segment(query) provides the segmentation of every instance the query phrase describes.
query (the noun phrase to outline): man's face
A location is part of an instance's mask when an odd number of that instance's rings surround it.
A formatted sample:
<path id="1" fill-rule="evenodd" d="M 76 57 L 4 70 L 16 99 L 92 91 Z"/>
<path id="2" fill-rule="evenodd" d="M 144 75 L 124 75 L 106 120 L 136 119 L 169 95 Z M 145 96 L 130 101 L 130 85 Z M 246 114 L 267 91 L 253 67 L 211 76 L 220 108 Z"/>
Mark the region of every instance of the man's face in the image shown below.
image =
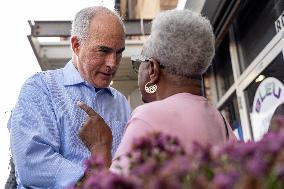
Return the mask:
<path id="1" fill-rule="evenodd" d="M 103 88 L 108 87 L 115 74 L 117 70 L 122 57 L 122 53 L 125 47 L 125 35 L 123 29 L 118 21 L 114 16 L 110 15 L 97 15 L 95 19 L 91 22 L 89 36 L 83 43 L 79 45 L 78 50 L 74 52 L 77 56 L 76 66 L 82 77 L 92 85 L 98 88 Z"/>

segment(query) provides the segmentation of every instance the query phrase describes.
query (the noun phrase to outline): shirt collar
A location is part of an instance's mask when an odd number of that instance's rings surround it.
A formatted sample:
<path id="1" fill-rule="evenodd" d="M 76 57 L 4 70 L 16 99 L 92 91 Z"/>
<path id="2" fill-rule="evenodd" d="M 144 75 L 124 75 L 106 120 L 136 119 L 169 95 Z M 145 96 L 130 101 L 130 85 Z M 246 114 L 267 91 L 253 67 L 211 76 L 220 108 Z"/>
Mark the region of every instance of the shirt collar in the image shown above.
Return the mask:
<path id="1" fill-rule="evenodd" d="M 71 59 L 65 66 L 63 69 L 64 85 L 75 85 L 80 83 L 84 83 L 85 82 L 83 78 L 82 78 L 80 74 L 73 64 Z"/>
<path id="2" fill-rule="evenodd" d="M 64 85 L 68 86 L 83 83 L 86 85 L 91 86 L 88 82 L 83 79 L 78 71 L 75 67 L 72 62 L 72 60 L 70 60 L 65 66 L 63 69 L 63 73 Z M 108 88 L 100 89 L 107 92 L 113 96 L 114 96 L 113 92 L 111 87 L 106 87 Z M 94 88 L 96 88 L 95 86 Z"/>

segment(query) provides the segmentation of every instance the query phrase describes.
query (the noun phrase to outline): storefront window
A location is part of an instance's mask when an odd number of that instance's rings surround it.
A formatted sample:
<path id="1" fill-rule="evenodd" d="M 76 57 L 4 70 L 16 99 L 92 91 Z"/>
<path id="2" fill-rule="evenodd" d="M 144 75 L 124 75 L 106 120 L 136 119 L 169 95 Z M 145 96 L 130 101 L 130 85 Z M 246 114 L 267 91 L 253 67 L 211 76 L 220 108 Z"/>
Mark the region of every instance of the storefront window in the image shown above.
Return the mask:
<path id="1" fill-rule="evenodd" d="M 241 140 L 243 140 L 243 135 L 242 128 L 240 120 L 239 110 L 238 108 L 237 97 L 235 93 L 231 98 L 230 97 L 221 109 L 221 112 L 228 122 L 233 130 L 236 136 Z"/>
<path id="2" fill-rule="evenodd" d="M 217 103 L 217 99 L 216 90 L 214 86 L 215 86 L 215 83 L 213 69 L 212 64 L 203 75 L 203 89 L 202 87 L 203 92 L 203 96 L 206 97 L 210 104 L 212 104 L 212 105 Z"/>
<path id="3" fill-rule="evenodd" d="M 284 62 L 282 53 L 280 53 L 262 73 L 249 85 L 245 91 L 247 107 L 249 114 L 251 126 L 251 130 L 255 139 L 258 140 L 262 136 L 261 132 L 262 133 L 266 132 L 269 126 L 262 126 L 262 124 L 269 123 L 271 116 L 277 105 L 281 102 L 284 95 L 284 90 L 278 86 L 283 85 L 284 81 Z M 265 81 L 266 78 L 271 78 L 270 82 L 267 82 L 262 90 L 259 89 L 260 84 Z M 263 121 L 255 116 L 255 112 L 262 113 Z M 280 85 L 276 83 L 280 82 Z M 262 129 L 262 131 L 259 130 Z"/>
<path id="4" fill-rule="evenodd" d="M 242 73 L 250 64 L 253 60 L 269 42 L 276 34 L 274 23 L 277 19 L 282 13 L 284 9 L 284 0 L 243 0 L 241 8 L 234 24 L 234 28 L 236 36 L 236 40 L 238 45 L 238 50 L 241 66 Z"/>
<path id="5" fill-rule="evenodd" d="M 215 56 L 213 60 L 213 68 L 215 75 L 218 99 L 219 100 L 231 86 L 234 82 L 231 60 L 229 49 L 229 40 L 228 36 L 226 37 L 225 37 L 223 41 L 217 50 Z"/>

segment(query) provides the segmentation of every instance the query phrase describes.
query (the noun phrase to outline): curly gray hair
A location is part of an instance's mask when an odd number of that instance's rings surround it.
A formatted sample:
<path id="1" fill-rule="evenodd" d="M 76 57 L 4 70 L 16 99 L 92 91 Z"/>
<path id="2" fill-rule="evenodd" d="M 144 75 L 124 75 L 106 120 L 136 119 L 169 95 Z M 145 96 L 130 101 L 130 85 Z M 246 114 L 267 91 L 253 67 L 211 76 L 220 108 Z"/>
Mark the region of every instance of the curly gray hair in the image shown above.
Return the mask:
<path id="1" fill-rule="evenodd" d="M 160 64 L 165 66 L 165 71 L 171 74 L 188 77 L 199 76 L 206 70 L 211 62 L 215 52 L 214 46 L 215 40 L 211 24 L 210 24 L 209 20 L 189 10 L 169 10 L 158 14 L 153 21 L 151 30 L 151 34 L 144 44 L 142 54 L 148 57 L 152 57 L 158 60 Z"/>
<path id="2" fill-rule="evenodd" d="M 116 17 L 117 17 L 118 20 L 123 28 L 124 32 L 125 30 L 125 28 L 122 17 L 120 17 L 119 13 L 116 11 L 112 11 L 109 9 L 105 7 L 101 6 L 95 6 L 91 7 L 88 7 L 81 10 L 76 14 L 74 19 L 72 23 L 71 35 L 73 36 L 77 36 L 79 40 L 79 43 L 81 43 L 85 41 L 88 37 L 90 24 L 94 16 L 99 13 L 104 14 L 112 15 Z"/>

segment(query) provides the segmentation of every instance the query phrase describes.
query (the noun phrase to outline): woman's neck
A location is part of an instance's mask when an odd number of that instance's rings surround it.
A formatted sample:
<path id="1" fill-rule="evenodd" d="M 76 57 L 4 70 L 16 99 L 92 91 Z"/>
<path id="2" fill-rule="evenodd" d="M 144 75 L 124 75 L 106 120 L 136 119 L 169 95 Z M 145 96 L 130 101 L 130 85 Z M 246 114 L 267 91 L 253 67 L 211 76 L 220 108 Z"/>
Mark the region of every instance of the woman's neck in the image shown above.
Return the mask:
<path id="1" fill-rule="evenodd" d="M 173 82 L 166 79 L 164 80 L 160 80 L 160 82 L 158 84 L 158 88 L 156 94 L 156 98 L 157 100 L 161 100 L 173 95 L 180 93 L 189 93 L 195 95 L 202 96 L 202 81 L 197 79 L 184 79 L 180 82 L 176 82 L 176 81 Z"/>

